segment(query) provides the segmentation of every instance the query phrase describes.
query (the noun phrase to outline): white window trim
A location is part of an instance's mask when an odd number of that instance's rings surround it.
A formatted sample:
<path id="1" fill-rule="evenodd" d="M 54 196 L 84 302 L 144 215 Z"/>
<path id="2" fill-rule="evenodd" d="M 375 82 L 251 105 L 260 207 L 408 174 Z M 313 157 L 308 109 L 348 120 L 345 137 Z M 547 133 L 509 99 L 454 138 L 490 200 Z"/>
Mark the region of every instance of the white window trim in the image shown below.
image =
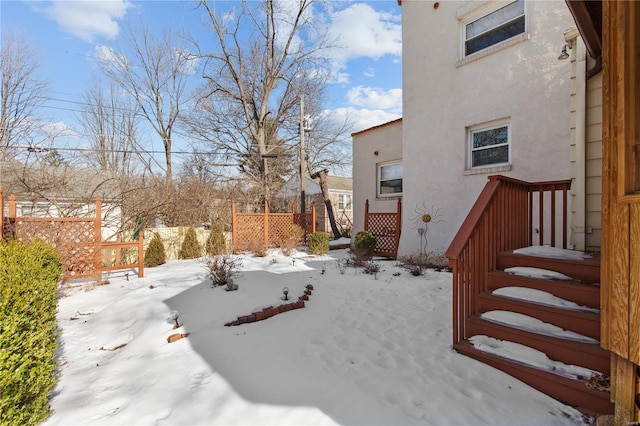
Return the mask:
<path id="1" fill-rule="evenodd" d="M 460 37 L 460 59 L 456 64 L 457 67 L 489 55 L 529 39 L 529 21 L 528 0 L 524 1 L 524 14 L 525 28 L 523 33 L 497 43 L 481 50 L 465 56 L 466 32 L 466 25 L 494 12 L 514 2 L 515 0 L 508 1 L 490 1 L 469 11 L 466 7 L 459 10 L 458 14 Z"/>
<path id="2" fill-rule="evenodd" d="M 353 199 L 352 194 L 338 194 L 338 209 L 341 211 L 352 211 L 353 209 Z M 345 201 L 340 202 L 340 198 L 344 198 L 342 199 L 348 198 L 349 203 L 345 203 Z M 341 202 L 344 206 L 346 204 L 349 208 L 345 207 L 341 208 L 340 207 Z"/>
<path id="3" fill-rule="evenodd" d="M 482 173 L 490 169 L 500 169 L 500 171 L 506 171 L 507 167 L 510 171 L 512 158 L 512 127 L 510 119 L 503 119 L 468 127 L 467 128 L 466 135 L 467 161 L 466 174 L 471 174 Z M 495 163 L 478 166 L 473 167 L 472 162 L 473 144 L 473 140 L 472 136 L 474 132 L 485 131 L 501 127 L 507 127 L 507 135 L 508 141 L 506 145 L 508 148 L 508 158 L 507 162 L 499 163 Z"/>
<path id="4" fill-rule="evenodd" d="M 391 161 L 383 163 L 377 163 L 376 184 L 376 198 L 395 198 L 403 196 L 403 192 L 400 192 L 388 194 L 380 194 L 381 172 L 381 167 L 391 166 L 397 164 L 402 164 L 402 160 L 397 160 L 395 161 Z M 403 182 L 403 190 L 404 188 L 404 176 L 400 176 Z M 403 172 L 404 175 L 404 169 Z"/>

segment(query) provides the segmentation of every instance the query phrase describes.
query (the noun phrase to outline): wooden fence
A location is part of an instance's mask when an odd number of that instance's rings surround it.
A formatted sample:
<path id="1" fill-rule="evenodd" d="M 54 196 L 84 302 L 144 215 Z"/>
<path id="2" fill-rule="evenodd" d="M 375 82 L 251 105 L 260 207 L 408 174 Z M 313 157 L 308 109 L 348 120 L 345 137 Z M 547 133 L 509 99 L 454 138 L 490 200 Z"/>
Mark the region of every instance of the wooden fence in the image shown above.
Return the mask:
<path id="1" fill-rule="evenodd" d="M 107 271 L 134 268 L 138 268 L 138 277 L 143 277 L 144 273 L 143 256 L 143 238 L 140 232 L 138 240 L 125 242 L 119 238 L 115 241 L 102 241 L 101 202 L 100 196 L 96 200 L 94 217 L 22 217 L 17 215 L 17 205 L 15 195 L 11 194 L 8 198 L 8 215 L 4 216 L 4 199 L 0 188 L 0 227 L 2 239 L 13 238 L 24 241 L 29 241 L 37 237 L 54 247 L 61 257 L 63 264 L 63 280 L 95 278 L 99 283 L 102 279 L 102 273 Z M 135 249 L 137 255 L 131 256 L 134 260 L 130 261 L 126 255 L 122 255 L 128 249 Z"/>
<path id="2" fill-rule="evenodd" d="M 297 213 L 293 210 L 289 213 L 270 213 L 267 203 L 265 201 L 263 213 L 236 213 L 235 202 L 232 202 L 232 241 L 234 250 L 248 250 L 259 248 L 265 249 L 272 247 L 280 247 L 287 236 L 291 234 L 292 227 L 296 225 L 300 227 L 304 230 L 304 244 L 307 244 L 309 235 L 316 232 L 316 216 L 315 203 L 312 203 L 311 212 L 301 213 Z"/>
<path id="3" fill-rule="evenodd" d="M 396 257 L 400 239 L 401 229 L 402 205 L 400 200 L 398 200 L 396 212 L 389 212 L 375 213 L 369 212 L 369 202 L 367 198 L 365 205 L 364 230 L 372 232 L 376 239 L 376 247 L 374 253 L 379 256 Z"/>

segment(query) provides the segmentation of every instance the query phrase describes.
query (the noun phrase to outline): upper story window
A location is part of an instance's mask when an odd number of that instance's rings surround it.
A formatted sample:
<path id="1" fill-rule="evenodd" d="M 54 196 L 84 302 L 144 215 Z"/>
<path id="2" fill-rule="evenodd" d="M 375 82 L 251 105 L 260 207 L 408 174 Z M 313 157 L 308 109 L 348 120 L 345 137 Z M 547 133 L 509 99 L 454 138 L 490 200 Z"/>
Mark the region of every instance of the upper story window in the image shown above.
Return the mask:
<path id="1" fill-rule="evenodd" d="M 508 123 L 501 123 L 490 126 L 470 128 L 468 133 L 469 141 L 469 152 L 470 168 L 478 168 L 508 165 L 510 161 L 510 129 Z"/>
<path id="2" fill-rule="evenodd" d="M 340 210 L 351 211 L 352 209 L 352 195 L 350 194 L 339 194 L 338 197 L 338 209 Z"/>
<path id="3" fill-rule="evenodd" d="M 524 0 L 517 0 L 505 6 L 467 23 L 464 26 L 464 55 L 467 56 L 509 39 L 525 32 L 525 7 Z"/>
<path id="4" fill-rule="evenodd" d="M 395 163 L 378 164 L 378 176 L 377 197 L 385 197 L 398 196 L 402 195 L 403 168 L 401 162 L 393 162 Z"/>

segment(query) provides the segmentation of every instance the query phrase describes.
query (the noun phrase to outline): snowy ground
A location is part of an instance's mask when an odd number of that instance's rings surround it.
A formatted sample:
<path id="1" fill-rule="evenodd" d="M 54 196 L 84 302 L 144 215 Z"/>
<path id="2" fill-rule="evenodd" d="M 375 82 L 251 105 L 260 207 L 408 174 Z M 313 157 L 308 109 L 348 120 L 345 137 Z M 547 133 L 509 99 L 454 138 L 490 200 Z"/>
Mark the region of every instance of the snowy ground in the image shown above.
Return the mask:
<path id="1" fill-rule="evenodd" d="M 112 425 L 152 424 L 157 425 L 314 425 L 323 424 L 384 425 L 583 425 L 581 414 L 497 370 L 454 352 L 451 348 L 451 273 L 430 271 L 417 278 L 391 261 L 381 262 L 384 269 L 377 279 L 351 268 L 341 275 L 335 260 L 348 256 L 345 250 L 337 250 L 324 257 L 310 257 L 300 251 L 290 258 L 275 252 L 264 258 L 245 257 L 237 291 L 229 292 L 213 287 L 201 260 L 171 261 L 160 267 L 145 270 L 145 279 L 117 272 L 109 278 L 110 284 L 74 293 L 59 300 L 61 376 L 51 401 L 54 413 L 45 425 L 107 424 Z M 268 306 L 282 304 L 282 288 L 287 285 L 293 298 L 302 295 L 307 283 L 315 288 L 305 308 L 286 312 L 263 321 L 227 328 L 223 324 Z M 175 331 L 167 320 L 170 310 L 178 310 L 181 327 Z M 167 336 L 176 333 L 190 333 L 188 337 L 168 344 Z"/>

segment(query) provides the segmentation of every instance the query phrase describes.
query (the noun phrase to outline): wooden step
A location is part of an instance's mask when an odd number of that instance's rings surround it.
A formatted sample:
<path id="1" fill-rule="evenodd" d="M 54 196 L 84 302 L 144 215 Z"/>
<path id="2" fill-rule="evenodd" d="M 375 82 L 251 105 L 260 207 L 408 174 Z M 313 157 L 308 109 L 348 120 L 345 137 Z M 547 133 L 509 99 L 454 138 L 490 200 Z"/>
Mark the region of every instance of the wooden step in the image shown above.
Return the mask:
<path id="1" fill-rule="evenodd" d="M 488 274 L 487 285 L 487 290 L 492 291 L 505 287 L 524 287 L 544 291 L 553 295 L 580 305 L 598 309 L 600 308 L 600 286 L 592 283 L 586 284 L 582 281 L 570 280 L 572 281 L 553 280 L 525 277 L 507 273 L 503 271 L 493 271 Z"/>
<path id="2" fill-rule="evenodd" d="M 570 310 L 528 301 L 520 300 L 494 295 L 487 293 L 482 293 L 478 295 L 476 303 L 476 312 L 479 314 L 490 311 L 500 310 L 514 312 L 529 316 L 562 328 L 562 329 L 572 331 L 599 341 L 600 339 L 600 314 L 587 311 Z"/>
<path id="3" fill-rule="evenodd" d="M 571 259 L 562 259 L 515 254 L 510 251 L 499 253 L 497 257 L 497 269 L 502 270 L 513 267 L 532 267 L 545 269 L 559 272 L 579 281 L 590 283 L 600 283 L 600 261 L 599 257 L 595 256 L 591 258 L 579 260 Z"/>
<path id="4" fill-rule="evenodd" d="M 588 388 L 582 381 L 562 376 L 521 363 L 489 353 L 478 350 L 468 341 L 454 343 L 453 348 L 460 353 L 496 368 L 512 376 L 534 388 L 564 403 L 575 407 L 586 413 L 599 414 L 613 414 L 614 407 L 610 400 L 609 392 L 600 391 Z"/>
<path id="5" fill-rule="evenodd" d="M 525 330 L 517 329 L 474 316 L 468 319 L 466 326 L 466 338 L 476 335 L 485 335 L 500 340 L 509 341 L 530 347 L 544 353 L 551 359 L 571 365 L 577 365 L 609 375 L 610 371 L 610 353 L 600 347 L 599 343 L 588 343 L 548 336 Z"/>

